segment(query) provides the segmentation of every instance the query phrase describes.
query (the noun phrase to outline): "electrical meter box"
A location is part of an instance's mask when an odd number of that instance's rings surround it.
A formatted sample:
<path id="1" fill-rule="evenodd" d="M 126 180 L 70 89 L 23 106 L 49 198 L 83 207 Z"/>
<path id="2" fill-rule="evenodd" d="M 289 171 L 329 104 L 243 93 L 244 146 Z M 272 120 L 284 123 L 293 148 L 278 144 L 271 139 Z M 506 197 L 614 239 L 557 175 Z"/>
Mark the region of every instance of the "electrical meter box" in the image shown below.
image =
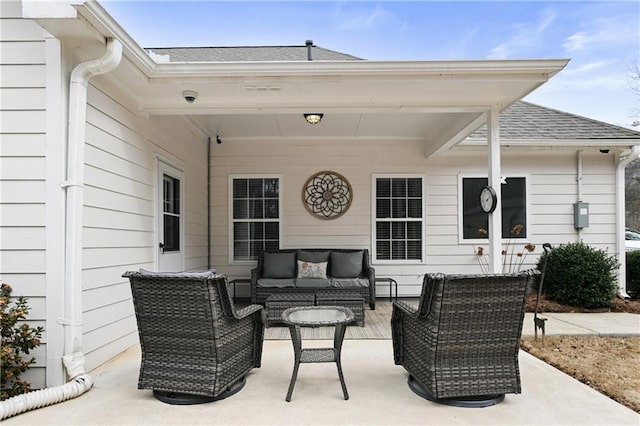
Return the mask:
<path id="1" fill-rule="evenodd" d="M 574 207 L 574 228 L 579 229 L 585 228 L 589 226 L 589 203 L 585 203 L 580 201 L 573 205 Z"/>

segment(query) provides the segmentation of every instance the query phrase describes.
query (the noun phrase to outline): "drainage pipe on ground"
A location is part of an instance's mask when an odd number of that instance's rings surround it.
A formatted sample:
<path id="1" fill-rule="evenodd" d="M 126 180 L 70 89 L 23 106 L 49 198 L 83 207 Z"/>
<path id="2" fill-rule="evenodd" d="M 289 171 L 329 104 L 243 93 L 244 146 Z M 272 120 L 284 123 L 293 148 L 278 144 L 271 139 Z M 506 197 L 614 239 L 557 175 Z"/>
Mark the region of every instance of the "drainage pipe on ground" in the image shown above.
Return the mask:
<path id="1" fill-rule="evenodd" d="M 93 383 L 91 377 L 86 373 L 82 348 L 82 284 L 81 280 L 82 266 L 82 230 L 84 152 L 86 125 L 87 93 L 88 82 L 94 76 L 112 71 L 120 62 L 122 55 L 122 43 L 110 37 L 107 41 L 105 54 L 100 58 L 78 64 L 73 70 L 70 78 L 69 97 L 69 113 L 67 151 L 67 170 L 66 181 L 61 184 L 66 191 L 65 236 L 65 276 L 64 295 L 65 299 L 64 318 L 57 321 L 64 326 L 64 350 L 63 361 L 69 382 L 62 385 L 16 396 L 0 402 L 0 420 L 23 412 L 53 404 L 77 397 L 90 389 Z"/>

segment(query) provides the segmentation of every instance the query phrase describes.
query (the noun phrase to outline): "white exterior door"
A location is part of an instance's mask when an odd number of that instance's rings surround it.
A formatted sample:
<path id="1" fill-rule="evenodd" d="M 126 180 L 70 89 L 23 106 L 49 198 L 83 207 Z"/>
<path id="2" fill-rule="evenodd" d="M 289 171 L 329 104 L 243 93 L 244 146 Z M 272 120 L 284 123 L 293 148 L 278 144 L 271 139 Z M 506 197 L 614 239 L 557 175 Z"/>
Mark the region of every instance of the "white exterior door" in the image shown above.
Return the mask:
<path id="1" fill-rule="evenodd" d="M 183 172 L 165 162 L 158 160 L 158 175 L 159 179 L 158 186 L 159 192 L 158 197 L 159 203 L 158 222 L 158 271 L 184 271 L 184 249 L 183 190 Z"/>

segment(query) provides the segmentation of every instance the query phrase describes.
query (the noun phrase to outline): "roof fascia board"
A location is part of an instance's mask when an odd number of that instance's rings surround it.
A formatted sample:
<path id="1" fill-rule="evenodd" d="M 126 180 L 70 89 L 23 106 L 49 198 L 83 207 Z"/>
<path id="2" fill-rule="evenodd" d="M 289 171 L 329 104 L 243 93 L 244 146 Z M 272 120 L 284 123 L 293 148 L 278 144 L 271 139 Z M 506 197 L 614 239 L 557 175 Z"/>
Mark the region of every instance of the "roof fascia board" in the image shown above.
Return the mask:
<path id="1" fill-rule="evenodd" d="M 591 139 L 587 140 L 583 139 L 564 139 L 560 140 L 540 139 L 514 140 L 501 138 L 501 145 L 505 145 L 525 147 L 535 146 L 538 147 L 591 147 L 620 146 L 624 147 L 640 145 L 640 139 Z M 478 139 L 468 139 L 461 142 L 459 146 L 482 146 L 487 144 L 486 140 Z"/>
<path id="2" fill-rule="evenodd" d="M 377 77 L 403 76 L 476 79 L 474 78 L 490 79 L 536 81 L 545 82 L 568 64 L 568 59 L 547 59 L 545 60 L 506 60 L 432 61 L 310 61 L 288 62 L 246 62 L 160 63 L 156 65 L 151 78 L 218 77 L 226 77 L 233 75 L 256 77 L 290 76 L 315 77 L 326 75 Z"/>

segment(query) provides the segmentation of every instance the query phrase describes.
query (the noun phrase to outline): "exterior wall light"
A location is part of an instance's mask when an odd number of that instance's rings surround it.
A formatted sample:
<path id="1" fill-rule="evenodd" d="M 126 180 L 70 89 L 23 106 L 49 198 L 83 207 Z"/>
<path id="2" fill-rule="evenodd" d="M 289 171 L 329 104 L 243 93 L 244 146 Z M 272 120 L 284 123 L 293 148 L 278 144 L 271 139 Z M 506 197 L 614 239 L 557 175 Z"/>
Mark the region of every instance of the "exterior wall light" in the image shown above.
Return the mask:
<path id="1" fill-rule="evenodd" d="M 310 124 L 314 125 L 320 123 L 323 117 L 323 113 L 307 113 L 303 114 L 306 121 Z"/>

